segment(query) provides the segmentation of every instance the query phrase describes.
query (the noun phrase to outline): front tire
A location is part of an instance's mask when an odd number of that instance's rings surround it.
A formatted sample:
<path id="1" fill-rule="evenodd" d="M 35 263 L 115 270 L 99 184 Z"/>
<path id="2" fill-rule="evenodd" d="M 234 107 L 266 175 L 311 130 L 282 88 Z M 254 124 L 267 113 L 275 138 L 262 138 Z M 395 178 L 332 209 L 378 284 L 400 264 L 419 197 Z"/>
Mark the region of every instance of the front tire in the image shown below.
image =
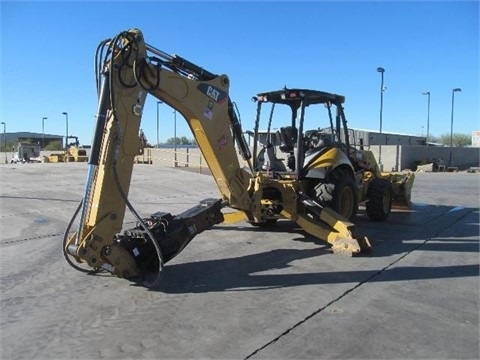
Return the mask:
<path id="1" fill-rule="evenodd" d="M 329 183 L 321 183 L 316 186 L 315 190 L 317 201 L 323 206 L 329 207 L 331 208 L 345 218 L 351 220 L 355 219 L 358 209 L 358 200 L 355 181 L 351 176 L 341 176 L 335 184 Z"/>
<path id="2" fill-rule="evenodd" d="M 366 212 L 371 221 L 383 221 L 387 219 L 391 211 L 393 199 L 392 194 L 392 186 L 391 182 L 385 179 L 381 178 L 374 178 L 369 185 L 367 195 L 368 201 L 366 204 Z"/>

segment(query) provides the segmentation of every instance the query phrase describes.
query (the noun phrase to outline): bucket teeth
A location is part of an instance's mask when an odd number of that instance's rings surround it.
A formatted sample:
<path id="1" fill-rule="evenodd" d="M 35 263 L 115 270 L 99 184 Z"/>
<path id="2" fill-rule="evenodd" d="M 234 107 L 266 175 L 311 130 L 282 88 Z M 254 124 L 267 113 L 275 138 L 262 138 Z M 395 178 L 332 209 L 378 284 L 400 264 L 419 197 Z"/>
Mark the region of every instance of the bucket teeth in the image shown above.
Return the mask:
<path id="1" fill-rule="evenodd" d="M 358 238 L 337 238 L 332 245 L 332 249 L 333 253 L 351 257 L 369 253 L 371 252 L 371 245 L 366 237 L 362 237 Z"/>

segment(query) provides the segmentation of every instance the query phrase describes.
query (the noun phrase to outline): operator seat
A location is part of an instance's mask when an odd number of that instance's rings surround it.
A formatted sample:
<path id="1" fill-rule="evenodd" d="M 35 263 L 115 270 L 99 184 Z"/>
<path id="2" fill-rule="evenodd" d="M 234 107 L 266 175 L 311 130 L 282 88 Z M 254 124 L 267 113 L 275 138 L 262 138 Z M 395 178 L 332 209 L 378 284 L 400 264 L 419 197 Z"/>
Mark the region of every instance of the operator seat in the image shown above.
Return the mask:
<path id="1" fill-rule="evenodd" d="M 281 159 L 278 159 L 275 153 L 274 147 L 272 143 L 267 143 L 267 145 L 263 147 L 259 154 L 257 158 L 257 165 L 256 170 L 267 170 L 285 172 L 286 168 Z"/>
<path id="2" fill-rule="evenodd" d="M 296 127 L 292 126 L 288 126 L 284 127 L 281 127 L 279 131 L 277 131 L 277 135 L 279 139 L 280 146 L 280 150 L 285 153 L 292 153 L 294 149 L 294 147 L 297 141 L 297 131 Z"/>
<path id="3" fill-rule="evenodd" d="M 284 153 L 288 153 L 287 162 L 287 166 L 293 171 L 295 171 L 295 157 L 294 153 L 295 145 L 297 142 L 297 137 L 298 135 L 297 128 L 293 126 L 288 126 L 284 127 L 281 127 L 279 131 L 277 131 L 277 137 L 280 145 L 279 146 L 280 150 Z"/>

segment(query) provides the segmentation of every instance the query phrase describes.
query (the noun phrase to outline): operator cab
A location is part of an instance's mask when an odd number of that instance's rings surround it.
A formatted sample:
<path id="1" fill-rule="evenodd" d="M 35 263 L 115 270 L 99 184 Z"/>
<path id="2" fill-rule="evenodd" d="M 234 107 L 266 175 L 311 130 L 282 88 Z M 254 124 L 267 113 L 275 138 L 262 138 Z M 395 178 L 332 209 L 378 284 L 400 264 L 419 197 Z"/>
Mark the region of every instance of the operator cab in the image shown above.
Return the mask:
<path id="1" fill-rule="evenodd" d="M 306 175 L 306 167 L 328 149 L 344 142 L 340 141 L 340 121 L 344 120 L 342 104 L 344 100 L 343 96 L 315 90 L 301 89 L 289 89 L 285 88 L 281 90 L 258 94 L 253 100 L 257 102 L 257 117 L 255 122 L 254 139 L 254 154 L 257 154 L 257 146 L 263 146 L 256 160 L 255 169 L 269 170 L 275 178 L 294 177 L 300 178 Z M 328 122 L 327 127 L 304 131 L 305 117 L 309 105 L 322 104 L 328 115 Z M 262 104 L 271 103 L 272 105 L 267 127 L 267 136 L 261 136 L 259 130 Z M 274 120 L 274 110 L 277 110 L 275 119 L 285 119 L 285 112 L 290 118 L 289 123 L 278 126 Z M 274 108 L 278 105 L 288 105 L 287 110 L 282 106 L 281 115 L 277 115 L 279 111 Z M 338 109 L 334 120 L 331 109 L 333 105 Z M 269 152 L 268 158 L 264 155 Z"/>

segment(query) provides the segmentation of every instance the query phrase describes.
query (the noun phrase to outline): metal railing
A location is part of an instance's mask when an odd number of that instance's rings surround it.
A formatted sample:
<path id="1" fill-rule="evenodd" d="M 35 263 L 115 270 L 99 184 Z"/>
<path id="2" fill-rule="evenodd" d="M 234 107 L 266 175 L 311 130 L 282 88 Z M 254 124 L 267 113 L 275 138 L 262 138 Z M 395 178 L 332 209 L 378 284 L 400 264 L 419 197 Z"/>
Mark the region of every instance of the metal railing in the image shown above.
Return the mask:
<path id="1" fill-rule="evenodd" d="M 207 165 L 203 156 L 198 148 L 189 148 L 181 149 L 176 151 L 172 149 L 152 148 L 145 148 L 143 154 L 135 156 L 135 163 L 140 164 L 167 165 L 165 166 L 190 168 L 195 171 L 197 168 L 199 173 L 207 173 L 209 170 Z"/>

